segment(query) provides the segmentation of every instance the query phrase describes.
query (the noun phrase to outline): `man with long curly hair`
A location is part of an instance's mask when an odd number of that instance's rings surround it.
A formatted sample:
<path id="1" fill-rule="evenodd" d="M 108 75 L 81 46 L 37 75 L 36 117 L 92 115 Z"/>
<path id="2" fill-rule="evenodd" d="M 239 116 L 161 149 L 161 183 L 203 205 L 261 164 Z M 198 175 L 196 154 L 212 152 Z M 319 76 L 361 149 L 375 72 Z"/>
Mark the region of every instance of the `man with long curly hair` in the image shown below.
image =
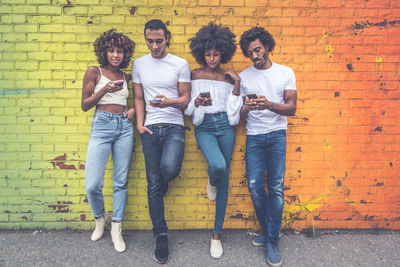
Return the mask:
<path id="1" fill-rule="evenodd" d="M 283 190 L 286 158 L 286 137 L 287 121 L 286 116 L 293 116 L 296 111 L 296 103 L 297 97 L 295 77 L 293 70 L 289 67 L 272 62 L 269 57 L 275 46 L 275 41 L 271 34 L 262 27 L 255 27 L 243 33 L 240 40 L 240 44 L 243 54 L 253 62 L 253 66 L 249 67 L 239 74 L 242 81 L 241 86 L 242 94 L 246 96 L 245 102 L 241 109 L 241 118 L 246 119 L 247 135 L 245 158 L 246 164 L 246 174 L 249 190 L 259 223 L 262 228 L 262 234 L 251 240 L 254 246 L 265 246 L 266 258 L 268 263 L 272 266 L 282 266 L 282 258 L 277 248 L 282 218 L 284 199 L 284 194 Z M 266 183 L 267 181 L 268 194 L 266 194 L 264 176 L 267 169 Z"/>
<path id="2" fill-rule="evenodd" d="M 148 197 L 149 211 L 153 226 L 153 233 L 156 240 L 156 246 L 154 258 L 157 262 L 162 264 L 167 263 L 169 259 L 167 227 L 164 214 L 164 205 L 163 198 L 168 189 L 168 183 L 180 174 L 184 151 L 184 123 L 182 111 L 190 100 L 190 70 L 189 65 L 185 59 L 178 57 L 167 52 L 166 48 L 169 46 L 171 35 L 166 26 L 161 20 L 152 20 L 146 23 L 144 31 L 144 38 L 151 53 L 135 60 L 132 67 L 132 77 L 135 96 L 136 118 L 136 126 L 141 138 L 145 162 L 148 187 Z M 145 108 L 147 112 L 145 122 L 144 118 Z"/>

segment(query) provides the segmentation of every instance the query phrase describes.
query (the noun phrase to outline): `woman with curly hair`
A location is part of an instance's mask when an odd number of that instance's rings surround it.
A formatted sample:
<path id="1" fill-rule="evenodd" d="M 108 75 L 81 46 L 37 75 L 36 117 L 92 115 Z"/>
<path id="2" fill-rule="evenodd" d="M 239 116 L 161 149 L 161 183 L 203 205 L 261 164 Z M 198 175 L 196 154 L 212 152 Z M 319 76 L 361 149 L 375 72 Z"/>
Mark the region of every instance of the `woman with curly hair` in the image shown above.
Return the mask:
<path id="1" fill-rule="evenodd" d="M 85 186 L 88 200 L 95 218 L 96 226 L 91 236 L 91 241 L 96 241 L 103 236 L 105 224 L 111 222 L 111 237 L 116 251 L 122 252 L 127 249 L 121 233 L 122 229 L 121 222 L 123 218 L 127 194 L 127 182 L 134 142 L 134 131 L 131 121 L 136 110 L 127 106 L 127 99 L 129 95 L 128 86 L 129 75 L 125 74 L 121 70 L 129 65 L 136 44 L 126 36 L 111 29 L 98 37 L 94 43 L 94 50 L 100 66 L 92 66 L 88 68 L 84 76 L 83 81 L 81 107 L 85 112 L 96 106 L 92 121 L 90 137 L 87 152 L 85 168 Z M 111 150 L 113 162 L 113 213 L 111 218 L 106 210 L 105 212 L 103 193 L 102 192 L 105 169 Z"/>
<path id="2" fill-rule="evenodd" d="M 223 253 L 221 241 L 221 236 L 228 196 L 229 176 L 230 166 L 235 140 L 235 131 L 233 127 L 239 122 L 242 99 L 240 95 L 240 77 L 232 70 L 223 70 L 220 65 L 229 62 L 236 50 L 235 36 L 228 27 L 219 26 L 210 22 L 198 31 L 195 36 L 189 40 L 192 54 L 198 63 L 202 65 L 202 68 L 192 70 L 192 84 L 191 99 L 185 112 L 188 116 L 192 116 L 195 127 L 195 136 L 198 144 L 208 164 L 208 175 L 207 194 L 210 201 L 216 200 L 216 205 L 214 227 L 210 247 L 210 253 L 213 258 L 220 258 Z"/>

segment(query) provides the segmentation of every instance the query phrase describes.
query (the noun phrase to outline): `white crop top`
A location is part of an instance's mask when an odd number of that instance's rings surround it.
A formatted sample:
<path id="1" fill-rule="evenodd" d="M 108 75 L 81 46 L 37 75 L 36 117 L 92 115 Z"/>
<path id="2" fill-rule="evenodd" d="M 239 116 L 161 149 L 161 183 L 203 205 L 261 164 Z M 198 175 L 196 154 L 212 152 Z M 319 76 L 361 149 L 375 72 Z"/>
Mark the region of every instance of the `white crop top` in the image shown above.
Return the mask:
<path id="1" fill-rule="evenodd" d="M 123 74 L 124 78 L 123 89 L 120 89 L 122 90 L 111 93 L 106 93 L 101 99 L 98 103 L 98 105 L 109 104 L 114 104 L 118 105 L 127 106 L 127 99 L 129 95 L 128 85 L 124 75 Z M 96 85 L 94 90 L 94 94 L 95 94 L 103 88 L 107 83 L 111 81 L 111 80 L 104 76 L 102 72 L 100 67 L 98 67 L 100 71 L 101 75 L 101 77 L 99 81 Z"/>

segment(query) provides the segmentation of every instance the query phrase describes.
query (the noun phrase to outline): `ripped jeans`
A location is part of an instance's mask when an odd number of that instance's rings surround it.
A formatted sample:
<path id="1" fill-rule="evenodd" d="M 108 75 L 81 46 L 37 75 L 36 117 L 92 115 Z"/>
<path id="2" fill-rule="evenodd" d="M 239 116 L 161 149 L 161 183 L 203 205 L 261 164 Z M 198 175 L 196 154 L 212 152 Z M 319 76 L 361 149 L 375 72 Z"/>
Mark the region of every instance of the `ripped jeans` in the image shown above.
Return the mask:
<path id="1" fill-rule="evenodd" d="M 278 130 L 267 134 L 251 135 L 247 136 L 245 157 L 246 165 L 246 175 L 248 182 L 249 191 L 251 195 L 257 218 L 264 234 L 266 243 L 278 244 L 281 225 L 284 202 L 284 181 L 286 157 L 286 130 Z M 268 192 L 267 194 L 265 188 L 265 170 L 267 170 L 266 180 Z"/>

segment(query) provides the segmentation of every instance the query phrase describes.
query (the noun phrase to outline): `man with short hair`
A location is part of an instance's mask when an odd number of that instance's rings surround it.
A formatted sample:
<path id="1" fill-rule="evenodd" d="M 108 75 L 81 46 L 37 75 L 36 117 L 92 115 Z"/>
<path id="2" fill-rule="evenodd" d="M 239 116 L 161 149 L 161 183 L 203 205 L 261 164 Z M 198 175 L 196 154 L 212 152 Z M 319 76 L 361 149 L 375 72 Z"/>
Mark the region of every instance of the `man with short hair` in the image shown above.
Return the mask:
<path id="1" fill-rule="evenodd" d="M 252 240 L 253 246 L 265 246 L 267 262 L 273 267 L 282 265 L 282 258 L 277 248 L 279 238 L 284 202 L 284 181 L 286 157 L 286 137 L 287 121 L 286 116 L 293 116 L 296 111 L 297 92 L 294 72 L 289 67 L 272 62 L 269 57 L 275 46 L 275 41 L 271 34 L 262 27 L 254 27 L 242 34 L 240 44 L 243 54 L 252 61 L 253 65 L 239 74 L 241 81 L 241 91 L 245 98 L 244 104 L 241 109 L 241 117 L 246 120 L 247 136 L 245 157 L 248 186 L 259 223 L 262 228 L 262 234 Z M 266 180 L 268 191 L 267 195 L 264 180 L 265 170 L 267 170 Z"/>
<path id="2" fill-rule="evenodd" d="M 151 20 L 145 24 L 144 34 L 147 45 L 151 53 L 135 60 L 132 66 L 132 76 L 136 114 L 136 126 L 141 138 L 145 162 L 148 187 L 148 199 L 149 211 L 153 226 L 153 233 L 156 240 L 156 246 L 154 258 L 157 262 L 162 264 L 167 263 L 169 259 L 167 227 L 164 214 L 164 205 L 163 198 L 168 190 L 168 183 L 180 174 L 184 151 L 184 123 L 182 111 L 190 100 L 190 68 L 186 60 L 171 54 L 166 51 L 171 39 L 171 34 L 164 23 L 160 20 Z M 144 111 L 146 107 L 146 119 L 144 123 Z"/>

